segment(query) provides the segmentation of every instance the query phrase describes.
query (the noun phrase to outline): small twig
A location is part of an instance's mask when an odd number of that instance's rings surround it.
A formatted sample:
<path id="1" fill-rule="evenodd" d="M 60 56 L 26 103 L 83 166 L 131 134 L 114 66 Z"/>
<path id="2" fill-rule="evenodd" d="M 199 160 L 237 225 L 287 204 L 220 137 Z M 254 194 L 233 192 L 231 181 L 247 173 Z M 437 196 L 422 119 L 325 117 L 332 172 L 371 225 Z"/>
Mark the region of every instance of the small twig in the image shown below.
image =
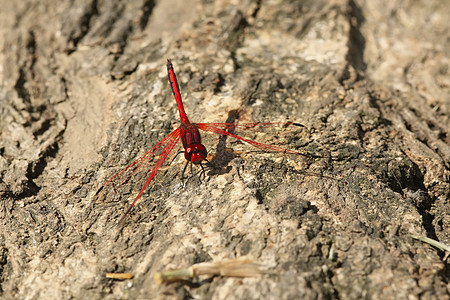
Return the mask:
<path id="1" fill-rule="evenodd" d="M 125 280 L 131 279 L 133 278 L 133 274 L 131 273 L 106 273 L 105 277 L 108 278 L 112 279 Z"/>
<path id="2" fill-rule="evenodd" d="M 208 262 L 191 265 L 189 268 L 164 271 L 155 273 L 154 276 L 155 281 L 159 284 L 182 280 L 186 280 L 192 278 L 203 275 L 215 276 L 215 275 L 231 277 L 255 277 L 260 275 L 263 273 L 259 268 L 257 264 L 254 264 L 252 260 L 245 257 L 240 258 L 223 260 L 218 262 Z"/>
<path id="3" fill-rule="evenodd" d="M 427 243 L 445 252 L 447 252 L 446 256 L 444 260 L 445 260 L 450 253 L 450 246 L 442 243 L 433 239 L 426 237 L 418 236 L 414 235 L 411 235 L 409 236 L 413 238 L 422 241 L 422 242 Z"/>

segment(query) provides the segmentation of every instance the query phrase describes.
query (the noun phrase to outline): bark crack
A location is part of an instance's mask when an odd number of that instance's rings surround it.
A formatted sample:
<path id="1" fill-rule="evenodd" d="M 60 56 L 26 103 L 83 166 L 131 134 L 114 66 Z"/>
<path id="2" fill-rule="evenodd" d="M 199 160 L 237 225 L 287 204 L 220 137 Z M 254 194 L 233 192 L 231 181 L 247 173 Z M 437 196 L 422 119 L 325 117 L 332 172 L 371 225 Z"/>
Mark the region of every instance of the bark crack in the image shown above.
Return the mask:
<path id="1" fill-rule="evenodd" d="M 345 88 L 350 83 L 354 83 L 363 79 L 367 66 L 364 60 L 364 53 L 366 45 L 365 39 L 361 31 L 361 27 L 365 20 L 361 8 L 352 0 L 348 1 L 348 20 L 350 27 L 348 42 L 348 50 L 346 57 L 347 65 L 345 66 L 344 71 L 339 81 Z"/>

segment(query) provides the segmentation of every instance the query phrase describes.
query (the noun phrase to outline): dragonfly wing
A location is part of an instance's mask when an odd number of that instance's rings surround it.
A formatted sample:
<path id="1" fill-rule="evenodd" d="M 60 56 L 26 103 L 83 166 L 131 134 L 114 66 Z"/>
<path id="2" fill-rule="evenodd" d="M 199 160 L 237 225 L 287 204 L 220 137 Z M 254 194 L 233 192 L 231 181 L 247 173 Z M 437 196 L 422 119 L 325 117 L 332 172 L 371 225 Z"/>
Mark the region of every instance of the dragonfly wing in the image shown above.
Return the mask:
<path id="1" fill-rule="evenodd" d="M 178 128 L 162 139 L 154 146 L 109 179 L 96 194 L 97 197 L 107 186 L 117 183 L 120 186 L 134 176 L 134 180 L 138 175 L 137 179 L 138 183 L 141 177 L 148 175 L 149 170 L 151 169 L 151 173 L 135 199 L 121 220 L 123 220 L 126 215 L 131 210 L 142 195 L 158 171 L 164 163 L 172 150 L 174 148 L 181 136 L 182 132 L 182 128 Z M 151 163 L 158 154 L 159 152 L 159 156 L 153 167 L 151 167 Z"/>
<path id="2" fill-rule="evenodd" d="M 203 124 L 223 129 L 245 129 L 256 128 L 275 127 L 279 126 L 283 128 L 285 128 L 291 126 L 306 127 L 300 123 L 296 123 L 288 121 L 286 122 L 274 122 L 260 123 L 262 122 L 254 123 L 197 123 L 199 124 Z"/>
<path id="3" fill-rule="evenodd" d="M 181 130 L 182 129 L 178 128 L 166 137 L 168 137 L 168 142 L 164 147 L 155 165 L 152 170 L 152 172 L 139 193 L 135 199 L 132 204 L 132 206 L 134 206 L 139 198 L 140 198 L 147 187 L 156 174 L 159 169 L 161 168 L 165 161 L 168 156 L 177 143 L 181 136 Z"/>
<path id="4" fill-rule="evenodd" d="M 164 147 L 155 165 L 152 170 L 152 172 L 145 183 L 140 190 L 138 195 L 134 198 L 133 202 L 128 208 L 120 219 L 119 224 L 122 224 L 128 214 L 133 208 L 141 197 L 145 190 L 153 179 L 158 171 L 162 166 L 173 149 L 177 143 L 181 136 L 182 131 L 180 127 L 175 130 L 167 136 L 167 143 Z"/>
<path id="5" fill-rule="evenodd" d="M 162 139 L 154 146 L 132 162 L 109 179 L 102 187 L 103 188 L 110 184 L 118 181 L 119 185 L 124 183 L 134 175 L 139 169 L 152 161 L 157 154 L 161 147 L 162 147 L 166 144 L 171 142 L 177 135 L 180 136 L 180 130 L 182 129 L 178 128 L 172 132 L 168 135 Z M 98 195 L 101 190 L 97 192 Z"/>
<path id="6" fill-rule="evenodd" d="M 229 123 L 197 123 L 198 128 L 205 131 L 228 136 L 238 139 L 247 143 L 253 146 L 266 151 L 279 152 L 290 154 L 294 154 L 298 155 L 307 156 L 306 154 L 295 151 L 272 145 L 257 142 L 252 140 L 235 134 L 226 130 L 226 129 L 243 128 L 249 128 L 257 126 L 274 126 L 278 125 L 283 126 L 288 126 L 292 124 L 291 122 L 283 123 L 243 123 L 239 124 Z"/>
<path id="7" fill-rule="evenodd" d="M 119 223 L 123 223 L 123 222 L 128 214 L 135 205 L 146 189 L 155 176 L 158 171 L 162 166 L 180 138 L 182 133 L 182 128 L 177 128 L 177 129 L 164 138 L 160 143 L 164 141 L 165 146 L 162 150 L 156 163 L 152 170 L 150 175 L 141 189 L 139 193 L 134 200 L 122 217 Z"/>

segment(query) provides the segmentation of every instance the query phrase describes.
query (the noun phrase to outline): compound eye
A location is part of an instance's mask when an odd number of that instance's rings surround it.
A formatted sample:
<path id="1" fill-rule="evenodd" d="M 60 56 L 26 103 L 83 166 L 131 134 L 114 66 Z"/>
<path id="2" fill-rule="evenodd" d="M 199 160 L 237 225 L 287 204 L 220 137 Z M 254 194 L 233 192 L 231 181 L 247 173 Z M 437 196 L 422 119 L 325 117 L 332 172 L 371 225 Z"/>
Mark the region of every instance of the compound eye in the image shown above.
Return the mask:
<path id="1" fill-rule="evenodd" d="M 195 164 L 198 164 L 202 162 L 204 158 L 202 154 L 200 153 L 192 153 L 191 158 L 191 162 Z"/>
<path id="2" fill-rule="evenodd" d="M 185 159 L 195 164 L 199 164 L 200 163 L 206 158 L 207 154 L 206 148 L 201 144 L 193 144 L 188 146 L 187 146 L 185 150 Z"/>

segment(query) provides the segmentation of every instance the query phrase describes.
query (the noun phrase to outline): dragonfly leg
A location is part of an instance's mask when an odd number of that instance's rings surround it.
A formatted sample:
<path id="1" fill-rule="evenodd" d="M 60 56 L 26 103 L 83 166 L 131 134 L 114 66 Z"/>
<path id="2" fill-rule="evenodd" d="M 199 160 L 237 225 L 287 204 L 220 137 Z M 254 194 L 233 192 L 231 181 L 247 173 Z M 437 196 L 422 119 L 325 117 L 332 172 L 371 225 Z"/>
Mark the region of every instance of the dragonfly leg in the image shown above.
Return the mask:
<path id="1" fill-rule="evenodd" d="M 177 158 L 179 154 L 183 154 L 185 152 L 183 151 L 179 151 L 170 162 L 168 165 L 171 165 L 176 158 Z"/>
<path id="2" fill-rule="evenodd" d="M 187 161 L 183 169 L 181 177 L 182 180 L 186 179 L 190 180 L 188 179 L 192 177 L 195 175 L 192 167 L 193 163 L 189 161 Z M 204 179 L 206 176 L 206 171 L 202 163 L 199 163 L 201 164 L 197 164 L 201 167 L 201 172 L 200 172 L 199 176 L 200 180 L 203 176 Z M 185 173 L 187 169 L 188 164 L 190 164 L 190 166 L 191 176 L 185 176 Z M 205 160 L 209 163 L 210 162 L 205 159 L 203 160 Z"/>
<path id="3" fill-rule="evenodd" d="M 191 162 L 187 161 L 184 167 L 182 172 L 181 179 L 183 180 L 187 178 L 189 178 L 184 176 L 185 174 L 185 172 L 189 163 Z M 191 165 L 191 172 L 192 170 L 192 163 Z"/>
<path id="4" fill-rule="evenodd" d="M 200 180 L 203 178 L 201 177 L 206 178 L 206 172 L 204 167 L 203 164 L 200 163 L 200 166 L 202 170 L 199 176 Z"/>
<path id="5" fill-rule="evenodd" d="M 292 122 L 287 122 L 281 126 L 284 128 L 285 128 L 291 125 L 295 126 L 302 127 L 306 128 L 306 126 L 300 123 Z"/>

